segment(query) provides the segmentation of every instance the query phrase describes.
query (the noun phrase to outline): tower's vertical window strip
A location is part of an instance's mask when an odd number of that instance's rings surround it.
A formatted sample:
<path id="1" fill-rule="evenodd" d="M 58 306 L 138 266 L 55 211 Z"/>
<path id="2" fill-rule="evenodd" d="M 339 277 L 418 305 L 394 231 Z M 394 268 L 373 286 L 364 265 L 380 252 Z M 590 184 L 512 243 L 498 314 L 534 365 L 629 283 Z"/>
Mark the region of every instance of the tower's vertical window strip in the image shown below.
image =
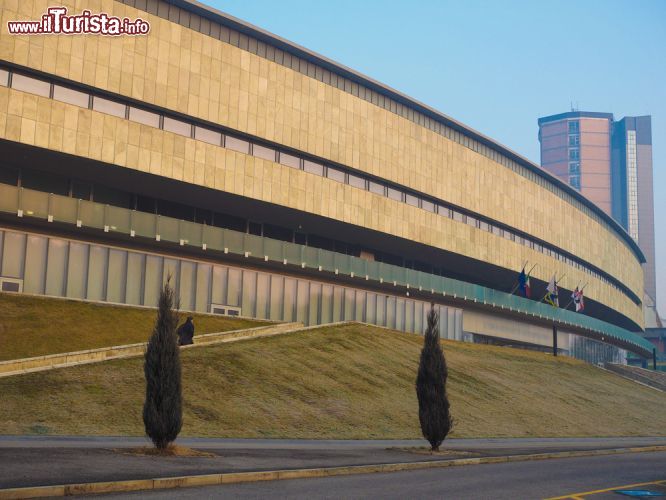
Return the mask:
<path id="1" fill-rule="evenodd" d="M 637 173 L 636 142 L 636 132 L 633 130 L 627 130 L 627 159 L 627 180 L 628 218 L 629 234 L 634 240 L 638 241 L 638 216 Z"/>

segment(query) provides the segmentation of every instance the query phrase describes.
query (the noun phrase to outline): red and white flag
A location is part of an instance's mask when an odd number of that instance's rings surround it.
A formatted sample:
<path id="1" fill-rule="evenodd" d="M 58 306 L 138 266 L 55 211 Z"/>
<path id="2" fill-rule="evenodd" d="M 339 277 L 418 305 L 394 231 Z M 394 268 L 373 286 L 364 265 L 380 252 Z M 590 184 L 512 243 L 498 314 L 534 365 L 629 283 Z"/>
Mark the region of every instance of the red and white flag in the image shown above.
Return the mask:
<path id="1" fill-rule="evenodd" d="M 571 297 L 575 305 L 575 309 L 577 313 L 584 310 L 584 304 L 583 289 L 579 290 L 578 286 L 573 292 Z"/>

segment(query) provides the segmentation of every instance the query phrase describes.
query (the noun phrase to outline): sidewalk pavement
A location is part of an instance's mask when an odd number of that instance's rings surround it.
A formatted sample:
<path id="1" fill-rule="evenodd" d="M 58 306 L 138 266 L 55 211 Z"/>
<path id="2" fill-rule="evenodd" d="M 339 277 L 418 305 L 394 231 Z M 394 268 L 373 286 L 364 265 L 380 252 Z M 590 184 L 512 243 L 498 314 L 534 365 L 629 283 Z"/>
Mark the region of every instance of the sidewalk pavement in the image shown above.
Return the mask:
<path id="1" fill-rule="evenodd" d="M 66 437 L 38 436 L 24 437 L 0 436 L 0 489 L 75 483 L 100 482 L 236 472 L 245 472 L 427 461 L 571 451 L 610 449 L 666 445 L 666 438 L 546 438 L 500 439 L 454 439 L 445 441 L 442 448 L 452 453 L 444 455 L 418 454 L 402 449 L 412 447 L 426 447 L 425 440 L 389 440 L 367 441 L 236 439 L 185 438 L 177 440 L 177 445 L 213 453 L 215 457 L 162 457 L 130 455 L 117 451 L 123 448 L 149 446 L 149 442 L 142 438 L 106 437 Z"/>

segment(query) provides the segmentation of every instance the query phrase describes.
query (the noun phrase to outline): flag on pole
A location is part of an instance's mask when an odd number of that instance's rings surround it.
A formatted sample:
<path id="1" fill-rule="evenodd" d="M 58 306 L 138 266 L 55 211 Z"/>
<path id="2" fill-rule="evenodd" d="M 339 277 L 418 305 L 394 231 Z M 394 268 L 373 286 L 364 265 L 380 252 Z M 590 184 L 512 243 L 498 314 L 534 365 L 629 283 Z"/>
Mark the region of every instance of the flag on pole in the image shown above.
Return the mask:
<path id="1" fill-rule="evenodd" d="M 553 275 L 546 289 L 547 291 L 544 299 L 546 302 L 554 307 L 559 307 L 558 290 L 557 283 L 556 285 L 555 275 Z"/>
<path id="2" fill-rule="evenodd" d="M 524 266 L 519 276 L 519 288 L 521 295 L 529 299 L 531 295 L 530 283 L 530 279 L 529 274 L 525 274 L 525 269 Z"/>
<path id="3" fill-rule="evenodd" d="M 583 290 L 581 290 L 577 286 L 576 288 L 572 294 L 572 299 L 575 305 L 575 309 L 577 313 L 584 310 L 584 303 Z"/>

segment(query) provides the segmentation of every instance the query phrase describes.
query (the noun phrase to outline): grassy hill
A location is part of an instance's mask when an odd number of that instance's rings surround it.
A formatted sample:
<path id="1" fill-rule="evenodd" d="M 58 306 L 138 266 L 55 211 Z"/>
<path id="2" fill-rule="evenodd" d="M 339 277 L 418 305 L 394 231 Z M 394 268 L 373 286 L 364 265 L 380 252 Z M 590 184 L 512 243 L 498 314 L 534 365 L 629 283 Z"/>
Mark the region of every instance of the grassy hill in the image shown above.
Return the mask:
<path id="1" fill-rule="evenodd" d="M 90 303 L 5 293 L 0 293 L 0 361 L 102 347 L 142 342 L 147 340 L 151 333 L 157 312 L 151 309 Z M 261 323 L 248 320 L 193 314 L 197 334 L 219 332 L 256 326 Z"/>
<path id="2" fill-rule="evenodd" d="M 185 402 L 183 436 L 327 438 L 420 438 L 414 383 L 422 337 L 361 325 L 346 325 L 182 351 Z M 443 342 L 450 369 L 449 389 L 456 426 L 453 437 L 496 436 L 561 436 L 666 435 L 666 395 L 573 359 L 527 351 L 454 342 Z M 142 359 L 130 359 L 0 379 L 0 427 L 5 434 L 47 433 L 70 434 L 143 435 L 141 414 L 144 391 Z"/>

